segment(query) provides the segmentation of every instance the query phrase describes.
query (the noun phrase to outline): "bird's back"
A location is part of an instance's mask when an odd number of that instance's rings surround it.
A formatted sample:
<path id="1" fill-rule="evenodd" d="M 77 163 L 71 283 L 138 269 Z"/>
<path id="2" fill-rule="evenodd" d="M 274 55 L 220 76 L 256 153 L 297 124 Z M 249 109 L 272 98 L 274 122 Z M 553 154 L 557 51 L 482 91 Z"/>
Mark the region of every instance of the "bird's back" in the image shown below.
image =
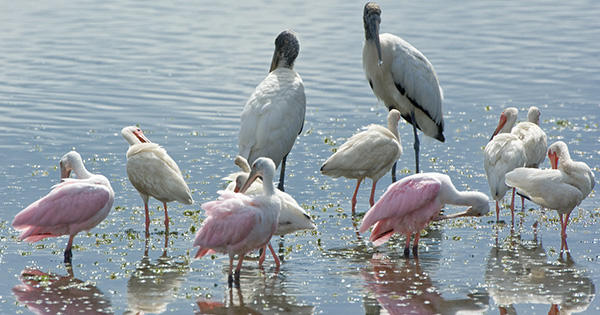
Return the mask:
<path id="1" fill-rule="evenodd" d="M 271 158 L 278 167 L 282 160 L 290 151 L 304 124 L 306 101 L 303 84 L 301 79 L 294 70 L 286 68 L 278 68 L 270 73 L 257 87 L 247 102 L 242 113 L 239 137 L 239 154 L 248 160 L 249 165 L 253 163 L 255 159 L 262 156 Z"/>
<path id="2" fill-rule="evenodd" d="M 511 133 L 517 136 L 521 140 L 526 151 L 527 162 L 525 166 L 537 168 L 545 159 L 547 152 L 547 137 L 545 133 L 537 124 L 529 122 L 521 122 L 512 129 Z"/>
<path id="3" fill-rule="evenodd" d="M 484 152 L 484 167 L 486 171 L 490 191 L 494 200 L 500 200 L 505 194 L 508 188 L 505 183 L 504 177 L 506 173 L 518 167 L 524 166 L 526 162 L 526 157 L 524 148 L 521 141 L 515 135 L 508 133 L 499 133 L 486 145 Z"/>

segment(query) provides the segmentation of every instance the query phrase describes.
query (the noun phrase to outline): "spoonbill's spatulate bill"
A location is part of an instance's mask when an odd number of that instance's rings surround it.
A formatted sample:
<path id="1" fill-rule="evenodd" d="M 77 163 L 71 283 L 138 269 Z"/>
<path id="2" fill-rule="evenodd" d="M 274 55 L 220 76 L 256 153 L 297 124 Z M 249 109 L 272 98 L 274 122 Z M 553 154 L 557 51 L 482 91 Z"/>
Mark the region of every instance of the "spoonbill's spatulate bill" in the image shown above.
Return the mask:
<path id="1" fill-rule="evenodd" d="M 370 2 L 365 5 L 363 18 L 365 33 L 365 41 L 362 56 L 362 63 L 368 81 L 377 99 L 384 103 L 389 110 L 396 109 L 401 113 L 403 118 L 413 126 L 416 172 L 419 173 L 419 141 L 417 132 L 418 128 L 426 135 L 442 142 L 445 142 L 442 101 L 443 95 L 436 72 L 432 65 L 424 55 L 410 44 L 399 37 L 388 33 L 379 34 L 379 27 L 381 20 L 381 10 L 378 4 Z M 393 181 L 395 181 L 395 166 L 392 171 Z"/>
<path id="2" fill-rule="evenodd" d="M 107 178 L 101 175 L 93 174 L 86 170 L 80 155 L 76 151 L 71 151 L 61 158 L 60 165 L 62 182 L 54 186 L 49 194 L 33 203 L 17 214 L 12 223 L 13 228 L 21 232 L 19 238 L 28 242 L 35 242 L 48 237 L 56 237 L 64 235 L 69 235 L 68 243 L 64 253 L 64 263 L 71 263 L 72 253 L 71 249 L 75 235 L 84 230 L 88 231 L 97 225 L 106 218 L 110 211 L 114 201 L 114 192 Z M 71 171 L 77 175 L 78 179 L 68 178 Z"/>
<path id="3" fill-rule="evenodd" d="M 499 222 L 499 214 L 500 210 L 499 203 L 506 194 L 508 187 L 505 182 L 505 174 L 518 167 L 524 166 L 526 162 L 526 155 L 523 143 L 517 136 L 511 133 L 511 131 L 516 121 L 518 114 L 518 109 L 511 107 L 506 109 L 501 113 L 499 123 L 493 134 L 491 139 L 484 149 L 484 166 L 486 173 L 491 195 L 496 202 L 496 218 Z M 514 198 L 515 193 L 513 188 L 511 203 L 511 217 L 514 222 Z"/>
<path id="4" fill-rule="evenodd" d="M 148 206 L 149 197 L 153 197 L 163 203 L 165 214 L 165 228 L 168 232 L 169 224 L 169 220 L 167 208 L 167 202 L 177 201 L 186 205 L 191 205 L 193 201 L 190 190 L 184 180 L 181 172 L 177 164 L 167 153 L 165 149 L 155 143 L 151 143 L 146 137 L 141 129 L 135 126 L 129 126 L 122 129 L 121 133 L 130 146 L 127 152 L 127 174 L 131 183 L 143 199 L 145 211 L 146 236 L 149 237 L 149 228 L 150 222 Z"/>
<path id="5" fill-rule="evenodd" d="M 278 188 L 283 191 L 284 186 L 286 159 L 303 127 L 306 107 L 306 99 L 302 80 L 294 69 L 294 63 L 299 51 L 299 42 L 296 34 L 292 31 L 287 30 L 280 33 L 275 40 L 275 49 L 269 74 L 256 88 L 248 100 L 241 115 L 241 122 L 239 136 L 239 155 L 247 159 L 251 165 L 257 157 L 268 157 L 273 160 L 277 168 L 281 163 L 281 170 Z"/>
<path id="6" fill-rule="evenodd" d="M 568 250 L 566 229 L 570 214 L 574 208 L 578 205 L 588 196 L 595 186 L 595 177 L 588 165 L 582 162 L 576 162 L 571 159 L 566 143 L 559 141 L 551 145 L 548 149 L 548 156 L 551 162 L 552 169 L 517 168 L 506 174 L 506 184 L 517 189 L 520 195 L 543 207 L 557 211 L 561 221 L 561 250 Z"/>
<path id="7" fill-rule="evenodd" d="M 388 114 L 387 119 L 387 128 L 379 125 L 370 125 L 367 130 L 358 133 L 354 135 L 346 142 L 330 157 L 326 161 L 321 168 L 321 173 L 336 178 L 341 176 L 352 179 L 357 179 L 357 184 L 352 199 L 352 212 L 354 215 L 357 201 L 357 195 L 360 184 L 365 178 L 371 178 L 373 181 L 370 198 L 370 205 L 373 206 L 374 202 L 374 197 L 377 181 L 388 172 L 400 157 L 402 153 L 402 148 L 400 138 L 398 132 L 398 122 L 400 118 L 400 112 L 392 108 Z"/>
<path id="8" fill-rule="evenodd" d="M 266 246 L 277 229 L 278 218 L 281 207 L 281 201 L 275 194 L 273 183 L 273 178 L 275 174 L 275 163 L 268 158 L 261 158 L 255 159 L 248 180 L 240 191 L 245 191 L 258 176 L 262 176 L 264 195 L 250 196 L 240 193 L 235 193 L 231 191 L 219 191 L 220 196 L 218 200 L 207 202 L 202 205 L 202 209 L 206 211 L 207 217 L 196 235 L 193 246 L 200 246 L 194 258 L 200 258 L 205 255 L 216 252 L 228 254 L 230 259 L 228 277 L 228 283 L 231 288 L 233 280 L 233 262 L 235 255 L 238 255 L 238 262 L 235 275 L 235 282 L 239 285 L 240 270 L 246 253 Z"/>
<path id="9" fill-rule="evenodd" d="M 458 191 L 453 184 L 449 176 L 439 173 L 419 173 L 404 178 L 390 185 L 385 193 L 365 215 L 358 230 L 362 234 L 374 225 L 370 238 L 374 245 L 378 246 L 386 242 L 395 233 L 406 234 L 406 245 L 403 253 L 407 258 L 409 253 L 411 234 L 415 234 L 413 246 L 413 255 L 417 257 L 420 232 L 433 220 L 440 220 L 468 216 L 482 216 L 489 212 L 489 199 L 485 194 L 473 191 Z M 440 211 L 445 204 L 469 206 L 466 211 L 450 215 L 439 215 Z"/>

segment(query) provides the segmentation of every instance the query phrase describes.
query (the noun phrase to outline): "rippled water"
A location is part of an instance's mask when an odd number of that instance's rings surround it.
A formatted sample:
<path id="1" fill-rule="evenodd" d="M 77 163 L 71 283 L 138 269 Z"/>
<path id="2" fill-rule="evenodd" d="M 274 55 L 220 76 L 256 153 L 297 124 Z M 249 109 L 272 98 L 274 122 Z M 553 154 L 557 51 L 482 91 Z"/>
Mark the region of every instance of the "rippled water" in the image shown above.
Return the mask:
<path id="1" fill-rule="evenodd" d="M 0 284 L 0 313 L 59 310 L 65 298 L 71 306 L 108 312 L 187 313 L 250 312 L 273 313 L 371 313 L 405 311 L 391 306 L 397 304 L 423 312 L 453 313 L 458 310 L 495 315 L 502 310 L 520 314 L 547 313 L 553 303 L 563 310 L 593 314 L 600 311 L 595 294 L 600 272 L 600 199 L 594 191 L 573 213 L 568 232 L 571 257 L 558 255 L 560 241 L 557 214 L 552 211 L 543 213 L 530 202 L 514 226 L 495 224 L 493 216 L 432 225 L 422 239 L 419 261 L 402 259 L 402 236 L 377 249 L 357 235 L 349 211 L 354 181 L 320 176 L 319 165 L 346 139 L 368 123 L 383 124 L 386 111 L 375 99 L 366 82 L 361 65 L 363 2 L 334 1 L 235 3 L 205 3 L 141 1 L 4 2 L 0 11 L 0 143 L 1 154 L 0 265 L 5 280 Z M 423 52 L 436 68 L 445 93 L 446 143 L 422 140 L 422 169 L 450 174 L 459 189 L 472 189 L 488 193 L 482 151 L 502 109 L 512 105 L 523 111 L 534 104 L 542 110 L 541 124 L 551 143 L 559 139 L 568 143 L 574 159 L 586 162 L 597 174 L 600 167 L 600 134 L 597 130 L 600 106 L 600 3 L 588 1 L 557 3 L 535 1 L 526 3 L 465 1 L 459 3 L 431 2 L 408 4 L 386 1 L 382 4 L 382 31 L 400 35 Z M 271 260 L 262 271 L 252 259 L 244 264 L 240 290 L 226 290 L 226 255 L 191 260 L 193 234 L 204 216 L 199 204 L 216 198 L 222 177 L 236 170 L 232 160 L 236 153 L 239 118 L 245 101 L 268 71 L 275 35 L 288 27 L 300 35 L 301 51 L 295 66 L 306 86 L 307 111 L 305 128 L 289 157 L 286 188 L 316 220 L 319 230 L 287 236 L 280 246 L 286 257 L 280 273 L 275 275 Z M 89 233 L 76 236 L 72 275 L 65 268 L 61 258 L 67 238 L 45 240 L 32 245 L 18 241 L 10 223 L 16 213 L 46 193 L 58 181 L 57 160 L 72 148 L 81 153 L 89 170 L 108 176 L 116 193 L 114 208 L 107 219 Z M 118 134 L 122 127 L 139 123 L 151 140 L 165 146 L 185 174 L 196 202 L 192 207 L 172 203 L 172 223 L 167 247 L 159 202 L 152 201 L 152 234 L 146 247 L 143 234 L 143 203 L 125 176 L 127 142 Z M 399 126 L 405 152 L 398 167 L 408 173 L 414 166 L 411 128 L 403 123 Z M 369 183 L 359 191 L 358 212 L 368 210 Z M 386 174 L 376 191 L 379 198 L 391 180 Z M 508 209 L 500 214 L 509 223 Z"/>

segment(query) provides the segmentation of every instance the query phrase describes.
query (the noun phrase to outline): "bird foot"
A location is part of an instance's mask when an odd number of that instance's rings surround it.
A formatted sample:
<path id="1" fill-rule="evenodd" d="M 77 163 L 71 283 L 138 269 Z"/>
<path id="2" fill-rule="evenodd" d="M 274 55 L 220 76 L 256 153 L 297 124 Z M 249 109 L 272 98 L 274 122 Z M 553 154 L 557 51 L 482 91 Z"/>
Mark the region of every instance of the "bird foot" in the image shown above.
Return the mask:
<path id="1" fill-rule="evenodd" d="M 69 250 L 65 250 L 64 255 L 64 263 L 70 265 L 72 261 L 72 252 L 69 248 Z"/>
<path id="2" fill-rule="evenodd" d="M 410 252 L 409 247 L 405 247 L 404 250 L 404 258 L 409 258 L 410 254 L 409 256 Z"/>

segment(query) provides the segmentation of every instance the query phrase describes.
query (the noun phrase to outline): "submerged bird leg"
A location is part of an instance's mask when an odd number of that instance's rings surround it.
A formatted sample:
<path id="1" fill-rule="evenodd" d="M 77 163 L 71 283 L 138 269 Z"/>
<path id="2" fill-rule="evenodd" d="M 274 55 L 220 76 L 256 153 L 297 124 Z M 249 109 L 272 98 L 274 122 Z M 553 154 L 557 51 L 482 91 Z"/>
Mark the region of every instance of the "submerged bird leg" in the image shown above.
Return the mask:
<path id="1" fill-rule="evenodd" d="M 413 241 L 413 246 L 412 251 L 413 249 L 413 255 L 415 259 L 418 258 L 418 247 L 420 236 L 420 232 L 416 232 L 415 234 L 414 243 Z"/>
<path id="2" fill-rule="evenodd" d="M 268 247 L 270 251 L 274 258 L 277 270 L 280 267 L 281 263 L 278 256 L 277 255 L 269 241 L 268 246 Z"/>
<path id="3" fill-rule="evenodd" d="M 167 208 L 167 204 L 166 202 L 162 204 L 164 205 L 165 219 L 164 223 L 165 225 L 165 229 L 168 230 L 169 226 L 169 220 Z"/>
<path id="4" fill-rule="evenodd" d="M 561 226 L 561 252 L 566 251 L 564 252 L 569 252 L 568 246 L 566 241 L 567 237 L 566 230 L 570 214 L 571 213 L 566 213 L 565 217 L 563 222 L 563 216 L 564 215 L 560 214 Z"/>
<path id="5" fill-rule="evenodd" d="M 69 264 L 71 264 L 72 258 L 72 249 L 71 251 L 73 240 L 75 235 L 70 235 L 67 246 L 64 253 L 64 263 Z"/>
<path id="6" fill-rule="evenodd" d="M 357 195 L 360 184 L 362 180 L 363 179 L 359 179 L 358 178 L 357 183 L 353 196 L 351 200 L 352 206 L 352 214 L 354 215 L 355 213 L 355 209 L 357 201 Z"/>
<path id="7" fill-rule="evenodd" d="M 410 250 L 409 251 L 410 245 L 410 241 L 412 233 L 408 232 L 410 233 L 406 233 L 406 244 L 404 250 L 404 258 L 409 258 Z"/>
<path id="8" fill-rule="evenodd" d="M 285 170 L 287 155 L 283 157 L 281 164 L 281 169 L 279 181 L 278 188 L 279 190 L 284 191 L 284 186 Z"/>
<path id="9" fill-rule="evenodd" d="M 373 207 L 374 203 L 374 195 L 376 188 L 377 181 L 374 180 L 372 185 L 370 198 L 369 202 L 370 200 L 370 206 Z"/>
<path id="10" fill-rule="evenodd" d="M 145 233 L 146 238 L 150 237 L 149 236 L 149 229 L 150 221 L 148 205 L 147 203 L 144 204 L 145 210 L 145 224 L 146 228 Z"/>
<path id="11" fill-rule="evenodd" d="M 234 280 L 236 287 L 240 288 L 240 273 L 242 265 L 243 260 L 244 258 L 244 254 L 240 254 L 239 257 L 239 259 L 235 272 Z"/>
<path id="12" fill-rule="evenodd" d="M 394 163 L 391 170 L 392 183 L 396 182 L 397 181 L 396 176 L 396 172 L 397 162 L 394 162 Z"/>
<path id="13" fill-rule="evenodd" d="M 415 161 L 416 165 L 416 173 L 420 173 L 419 166 L 419 150 L 420 144 L 417 132 L 417 122 L 415 116 L 414 110 L 412 111 L 411 112 L 411 120 L 413 128 L 414 138 Z"/>
<path id="14" fill-rule="evenodd" d="M 232 274 L 233 266 L 233 259 L 234 259 L 233 255 L 230 255 L 230 259 L 228 275 L 228 287 L 231 288 L 233 283 L 233 272 Z"/>

